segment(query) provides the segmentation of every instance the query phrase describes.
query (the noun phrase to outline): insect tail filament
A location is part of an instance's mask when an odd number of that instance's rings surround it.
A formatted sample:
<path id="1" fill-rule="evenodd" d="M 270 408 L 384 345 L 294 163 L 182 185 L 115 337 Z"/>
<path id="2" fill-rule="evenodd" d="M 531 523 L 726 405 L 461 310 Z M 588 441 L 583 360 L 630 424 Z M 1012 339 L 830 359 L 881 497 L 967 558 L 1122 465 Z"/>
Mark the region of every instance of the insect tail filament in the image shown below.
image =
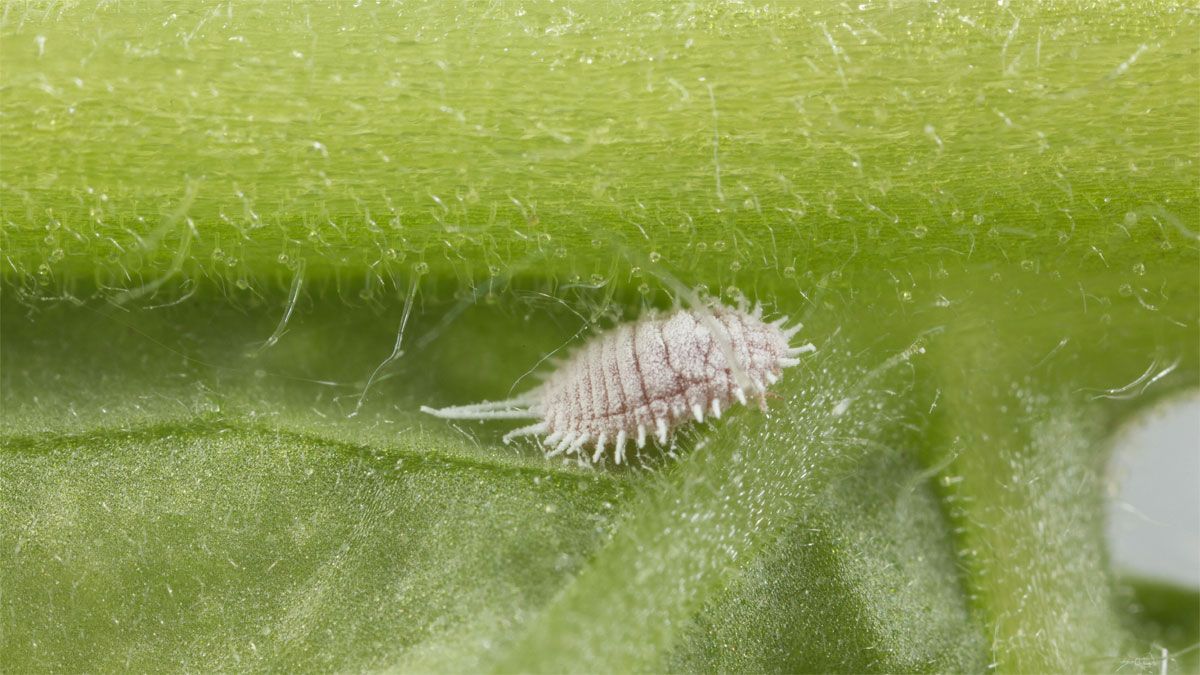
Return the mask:
<path id="1" fill-rule="evenodd" d="M 500 419 L 519 419 L 538 418 L 542 416 L 542 411 L 531 396 L 523 395 L 515 398 L 499 401 L 487 401 L 468 405 L 454 406 L 437 409 L 427 406 L 421 406 L 420 411 L 444 419 L 475 419 L 479 420 Z"/>

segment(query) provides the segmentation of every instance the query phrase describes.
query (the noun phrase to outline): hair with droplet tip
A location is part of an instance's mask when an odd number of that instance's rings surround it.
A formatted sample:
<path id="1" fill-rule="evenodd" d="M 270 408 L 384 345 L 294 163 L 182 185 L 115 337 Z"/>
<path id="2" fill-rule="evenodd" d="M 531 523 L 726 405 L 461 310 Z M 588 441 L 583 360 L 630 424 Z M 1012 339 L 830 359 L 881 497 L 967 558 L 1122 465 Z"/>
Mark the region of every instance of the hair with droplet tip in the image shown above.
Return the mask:
<path id="1" fill-rule="evenodd" d="M 566 454 L 591 463 L 601 462 L 611 439 L 615 464 L 626 461 L 626 445 L 632 437 L 638 450 L 646 446 L 649 430 L 660 445 L 666 445 L 674 431 L 684 425 L 704 422 L 706 409 L 714 419 L 735 402 L 748 405 L 747 388 L 765 410 L 767 388 L 780 380 L 784 369 L 800 364 L 799 356 L 816 351 L 811 342 L 794 347 L 788 343 L 803 327 L 798 323 L 787 328 L 788 317 L 784 316 L 767 323 L 762 320 L 763 306 L 756 304 L 751 311 L 715 303 L 703 307 L 651 314 L 634 322 L 620 324 L 586 341 L 531 390 L 509 399 L 441 408 L 421 407 L 422 412 L 446 419 L 535 419 L 534 423 L 510 431 L 502 438 L 506 444 L 519 437 L 539 436 L 547 458 Z M 582 450 L 589 441 L 594 444 L 591 454 Z"/>

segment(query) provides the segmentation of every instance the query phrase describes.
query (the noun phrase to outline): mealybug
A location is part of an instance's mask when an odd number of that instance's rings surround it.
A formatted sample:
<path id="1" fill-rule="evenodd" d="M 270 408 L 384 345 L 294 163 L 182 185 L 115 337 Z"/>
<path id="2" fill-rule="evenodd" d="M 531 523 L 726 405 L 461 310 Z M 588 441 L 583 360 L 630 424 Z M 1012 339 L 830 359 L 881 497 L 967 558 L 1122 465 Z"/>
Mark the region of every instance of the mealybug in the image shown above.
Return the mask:
<path id="1" fill-rule="evenodd" d="M 787 316 L 768 323 L 763 320 L 761 305 L 748 312 L 718 304 L 706 308 L 651 315 L 632 323 L 622 324 L 589 340 L 537 387 L 512 399 L 436 409 L 424 406 L 420 410 L 435 416 L 453 419 L 538 419 L 536 423 L 516 429 L 503 436 L 506 443 L 519 436 L 544 435 L 548 458 L 564 453 L 585 456 L 584 444 L 592 444 L 591 461 L 598 461 L 609 444 L 613 444 L 616 464 L 625 460 L 625 445 L 630 438 L 642 449 L 650 429 L 663 445 L 673 430 L 693 420 L 703 422 L 706 412 L 716 417 L 735 401 L 746 405 L 748 388 L 764 409 L 766 387 L 779 379 L 783 369 L 799 364 L 798 355 L 816 350 L 811 343 L 793 347 L 788 342 L 802 326 L 785 327 Z"/>

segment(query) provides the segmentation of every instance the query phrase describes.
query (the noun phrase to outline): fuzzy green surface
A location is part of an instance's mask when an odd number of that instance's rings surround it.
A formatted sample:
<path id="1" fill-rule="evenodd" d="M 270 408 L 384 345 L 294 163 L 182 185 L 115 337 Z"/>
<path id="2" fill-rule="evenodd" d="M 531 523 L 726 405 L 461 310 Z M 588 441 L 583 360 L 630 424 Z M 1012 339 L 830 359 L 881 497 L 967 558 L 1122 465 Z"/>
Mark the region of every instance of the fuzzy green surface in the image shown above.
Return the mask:
<path id="1" fill-rule="evenodd" d="M 233 280 L 260 275 L 283 257 L 354 274 L 415 261 L 471 279 L 534 267 L 560 276 L 610 277 L 626 266 L 613 247 L 630 248 L 716 283 L 754 283 L 759 275 L 839 267 L 848 260 L 888 265 L 897 249 L 928 259 L 1005 256 L 1049 267 L 1048 255 L 1074 257 L 1196 228 L 1196 17 L 1183 4 L 1050 2 L 1019 8 L 985 4 L 846 8 L 840 5 L 525 5 L 504 3 L 460 12 L 436 3 L 363 3 L 357 7 L 262 3 L 15 3 L 4 8 L 3 180 L 0 197 L 10 275 L 100 274 L 105 282 L 150 281 L 173 267 L 178 251 L 190 272 Z M 1117 258 L 1112 264 L 1154 266 L 1158 260 Z"/>
<path id="2" fill-rule="evenodd" d="M 1200 118 L 1200 16 L 1171 2 L 922 5 L 526 4 L 365 3 L 327 5 L 239 1 L 223 3 L 6 3 L 0 13 L 0 662 L 17 670 L 790 671 L 1082 671 L 1197 667 L 1196 591 L 1116 578 L 1107 563 L 1102 523 L 1109 441 L 1120 424 L 1157 399 L 1200 386 Z M 618 321 L 708 293 L 734 303 L 742 294 L 801 320 L 818 350 L 774 388 L 767 414 L 743 408 L 681 437 L 674 459 L 651 450 L 648 470 L 587 469 L 545 460 L 533 445 L 501 446 L 505 424 L 446 423 L 417 413 L 419 407 L 501 398 L 531 386 L 541 360 Z M 386 362 L 410 300 L 399 357 Z"/>

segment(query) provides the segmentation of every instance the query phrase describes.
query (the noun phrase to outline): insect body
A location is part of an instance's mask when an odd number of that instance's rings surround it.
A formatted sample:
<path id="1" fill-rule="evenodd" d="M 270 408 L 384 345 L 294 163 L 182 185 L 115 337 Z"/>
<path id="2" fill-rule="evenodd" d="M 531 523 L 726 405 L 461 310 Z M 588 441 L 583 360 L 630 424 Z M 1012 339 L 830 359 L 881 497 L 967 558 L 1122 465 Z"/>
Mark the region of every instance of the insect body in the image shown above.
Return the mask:
<path id="1" fill-rule="evenodd" d="M 641 448 L 650 432 L 664 445 L 673 430 L 694 420 L 702 423 L 706 414 L 717 417 L 735 401 L 746 405 L 748 389 L 764 409 L 766 388 L 777 381 L 785 368 L 799 364 L 798 355 L 816 350 L 812 344 L 793 347 L 788 342 L 802 326 L 784 327 L 787 316 L 768 323 L 763 320 L 761 305 L 749 312 L 717 304 L 698 310 L 677 310 L 668 314 L 657 314 L 618 326 L 588 341 L 537 387 L 512 399 L 436 409 L 422 406 L 422 411 L 445 419 L 537 419 L 536 423 L 508 432 L 503 441 L 527 435 L 543 435 L 549 458 L 563 453 L 583 455 L 585 446 L 591 445 L 591 461 L 598 461 L 609 444 L 613 445 L 616 464 L 625 460 L 625 446 L 631 439 Z"/>

